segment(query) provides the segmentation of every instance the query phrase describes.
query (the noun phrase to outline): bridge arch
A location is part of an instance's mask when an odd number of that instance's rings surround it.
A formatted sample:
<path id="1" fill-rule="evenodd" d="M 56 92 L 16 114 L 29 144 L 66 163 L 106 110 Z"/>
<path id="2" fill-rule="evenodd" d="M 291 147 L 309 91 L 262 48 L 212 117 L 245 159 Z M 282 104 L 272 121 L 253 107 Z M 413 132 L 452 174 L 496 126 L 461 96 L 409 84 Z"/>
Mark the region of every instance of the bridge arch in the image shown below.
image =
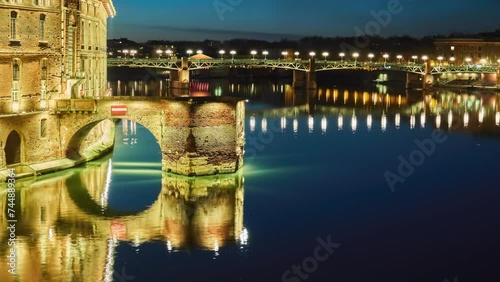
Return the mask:
<path id="1" fill-rule="evenodd" d="M 23 159 L 23 154 L 22 156 L 23 149 L 22 142 L 22 138 L 18 131 L 16 130 L 12 130 L 9 134 L 5 142 L 4 152 L 6 160 L 6 165 L 12 165 L 22 163 Z"/>

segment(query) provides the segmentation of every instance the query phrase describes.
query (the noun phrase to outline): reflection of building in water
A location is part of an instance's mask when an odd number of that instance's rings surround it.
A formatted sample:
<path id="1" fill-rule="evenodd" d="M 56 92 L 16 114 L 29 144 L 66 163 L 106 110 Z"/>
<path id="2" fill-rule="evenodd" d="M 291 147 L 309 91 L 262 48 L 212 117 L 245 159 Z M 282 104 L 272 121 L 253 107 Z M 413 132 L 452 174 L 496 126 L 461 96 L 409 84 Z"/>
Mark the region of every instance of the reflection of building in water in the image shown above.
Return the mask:
<path id="1" fill-rule="evenodd" d="M 200 248 L 215 251 L 234 241 L 244 246 L 247 242 L 247 232 L 243 226 L 243 204 L 244 196 L 242 174 L 225 175 L 203 178 L 189 178 L 167 175 L 163 176 L 161 193 L 149 209 L 139 213 L 124 215 L 114 214 L 107 205 L 111 162 L 104 160 L 102 164 L 87 167 L 79 174 L 70 171 L 34 182 L 20 182 L 16 196 L 18 203 L 16 232 L 18 243 L 16 251 L 18 275 L 14 277 L 8 273 L 7 254 L 10 250 L 6 247 L 0 249 L 0 281 L 102 281 L 106 277 L 111 278 L 115 257 L 115 248 L 119 242 L 129 242 L 134 248 L 140 248 L 141 243 L 162 240 L 166 251 Z M 4 213 L 0 213 L 0 239 L 3 246 L 7 246 L 8 242 L 7 218 Z M 7 195 L 4 190 L 0 195 L 0 208 L 5 211 L 7 202 Z"/>

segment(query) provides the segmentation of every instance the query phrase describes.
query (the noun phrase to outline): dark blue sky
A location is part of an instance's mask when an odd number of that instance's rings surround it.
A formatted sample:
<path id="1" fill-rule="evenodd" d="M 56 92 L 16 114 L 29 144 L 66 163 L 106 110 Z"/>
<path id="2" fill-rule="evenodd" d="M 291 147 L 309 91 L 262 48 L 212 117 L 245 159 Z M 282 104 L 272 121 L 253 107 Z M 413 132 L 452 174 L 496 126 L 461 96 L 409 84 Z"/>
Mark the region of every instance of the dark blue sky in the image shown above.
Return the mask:
<path id="1" fill-rule="evenodd" d="M 191 40 L 242 38 L 252 38 L 273 40 L 287 37 L 293 39 L 309 35 L 332 36 L 354 36 L 356 27 L 364 31 L 367 24 L 374 20 L 373 12 L 388 10 L 388 3 L 395 0 L 350 0 L 344 1 L 320 0 L 143 0 L 139 1 L 125 0 L 114 0 L 118 15 L 109 21 L 109 38 L 127 37 L 133 40 L 144 41 L 150 39 Z M 381 31 L 373 30 L 382 36 L 407 34 L 418 37 L 431 34 L 447 34 L 451 32 L 466 32 L 489 31 L 500 28 L 500 0 L 400 0 L 401 12 L 392 15 L 388 26 L 379 26 Z M 219 13 L 215 7 L 219 7 Z"/>

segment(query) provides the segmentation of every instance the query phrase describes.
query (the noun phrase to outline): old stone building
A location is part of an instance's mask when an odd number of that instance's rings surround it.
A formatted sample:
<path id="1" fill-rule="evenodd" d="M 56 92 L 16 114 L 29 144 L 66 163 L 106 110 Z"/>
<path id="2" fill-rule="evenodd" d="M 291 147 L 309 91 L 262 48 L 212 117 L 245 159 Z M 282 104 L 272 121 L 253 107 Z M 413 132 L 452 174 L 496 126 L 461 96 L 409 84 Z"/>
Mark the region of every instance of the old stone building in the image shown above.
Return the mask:
<path id="1" fill-rule="evenodd" d="M 0 25 L 5 28 L 0 28 L 0 74 L 2 78 L 0 85 L 0 114 L 5 114 L 21 112 L 33 112 L 45 109 L 49 98 L 73 98 L 103 95 L 106 91 L 106 52 L 107 18 L 116 15 L 112 0 L 0 0 Z"/>

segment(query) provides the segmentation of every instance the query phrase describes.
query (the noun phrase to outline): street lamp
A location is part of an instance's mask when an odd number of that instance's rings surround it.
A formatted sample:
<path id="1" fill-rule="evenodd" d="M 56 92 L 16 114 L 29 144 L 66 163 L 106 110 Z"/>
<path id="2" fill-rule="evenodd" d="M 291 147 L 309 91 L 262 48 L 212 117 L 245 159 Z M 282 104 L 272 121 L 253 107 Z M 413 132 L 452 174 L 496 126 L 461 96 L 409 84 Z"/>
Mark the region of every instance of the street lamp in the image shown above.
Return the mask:
<path id="1" fill-rule="evenodd" d="M 417 55 L 413 55 L 412 58 L 414 60 L 414 64 L 416 64 L 416 59 L 417 61 L 418 57 Z"/>
<path id="2" fill-rule="evenodd" d="M 185 52 L 187 53 L 189 57 L 193 54 L 193 50 L 189 49 Z"/>
<path id="3" fill-rule="evenodd" d="M 221 55 L 221 59 L 223 59 L 225 52 L 225 50 L 220 50 L 219 53 Z"/>
<path id="4" fill-rule="evenodd" d="M 456 57 L 451 57 L 450 60 L 450 64 L 453 65 L 456 59 L 454 58 Z"/>
<path id="5" fill-rule="evenodd" d="M 358 56 L 359 58 L 359 53 L 353 53 L 352 55 L 354 59 L 354 64 L 356 67 Z"/>
<path id="6" fill-rule="evenodd" d="M 422 58 L 422 59 L 424 62 L 424 63 L 428 60 L 428 56 L 427 55 L 423 55 Z"/>
<path id="7" fill-rule="evenodd" d="M 281 54 L 284 56 L 284 60 L 286 60 L 287 55 L 288 57 L 288 52 L 287 51 L 283 51 Z"/>
<path id="8" fill-rule="evenodd" d="M 313 58 L 314 60 L 314 56 L 317 54 L 314 52 L 310 52 L 309 54 L 312 60 Z"/>
<path id="9" fill-rule="evenodd" d="M 341 58 L 341 62 L 343 62 L 345 55 L 345 53 L 339 53 L 339 55 Z"/>
<path id="10" fill-rule="evenodd" d="M 165 52 L 169 58 L 170 58 L 173 52 L 173 51 L 169 49 L 168 48 Z"/>
<path id="11" fill-rule="evenodd" d="M 251 51 L 252 59 L 253 60 L 255 60 L 255 56 L 257 55 L 257 51 L 253 50 Z"/>
<path id="12" fill-rule="evenodd" d="M 397 58 L 399 63 L 401 63 L 403 58 L 403 56 L 401 55 L 397 55 L 397 57 L 395 58 Z"/>
<path id="13" fill-rule="evenodd" d="M 386 64 L 389 57 L 389 54 L 384 54 L 383 56 L 384 60 L 384 64 Z"/>
<path id="14" fill-rule="evenodd" d="M 297 51 L 297 52 L 294 53 L 295 57 L 296 61 L 297 60 L 299 55 L 301 54 Z"/>
<path id="15" fill-rule="evenodd" d="M 134 59 L 135 55 L 136 53 L 137 55 L 137 50 L 131 50 L 130 53 Z"/>
<path id="16" fill-rule="evenodd" d="M 368 57 L 370 61 L 370 63 L 371 63 L 374 57 L 374 54 L 370 53 L 369 55 L 368 53 Z"/>
<path id="17" fill-rule="evenodd" d="M 264 57 L 264 60 L 267 60 L 267 55 L 270 53 L 267 51 L 263 51 L 262 53 Z M 255 50 L 255 55 L 257 53 Z"/>
<path id="18" fill-rule="evenodd" d="M 234 56 L 236 55 L 236 51 L 235 50 L 231 50 L 230 53 L 232 57 L 233 62 L 234 60 Z"/>
<path id="19" fill-rule="evenodd" d="M 126 49 L 121 52 L 124 54 L 125 54 L 125 58 L 127 58 L 127 56 L 129 52 L 130 51 Z"/>
<path id="20" fill-rule="evenodd" d="M 484 58 L 480 60 L 481 64 L 484 66 L 486 63 L 486 58 L 485 60 Z"/>
<path id="21" fill-rule="evenodd" d="M 439 62 L 439 65 L 442 66 L 442 60 L 445 58 L 442 56 L 438 56 L 437 58 Z"/>
<path id="22" fill-rule="evenodd" d="M 157 50 L 156 53 L 158 54 L 158 58 L 161 58 L 163 51 L 161 50 Z"/>
<path id="23" fill-rule="evenodd" d="M 325 63 L 327 60 L 327 56 L 328 58 L 329 54 L 328 52 L 323 52 L 322 54 L 325 59 Z"/>
<path id="24" fill-rule="evenodd" d="M 203 51 L 202 50 L 198 50 L 195 52 L 199 55 L 203 54 Z"/>
<path id="25" fill-rule="evenodd" d="M 467 70 L 469 70 L 470 63 L 472 60 L 472 59 L 468 57 L 468 58 L 465 59 L 465 60 L 467 63 Z"/>

